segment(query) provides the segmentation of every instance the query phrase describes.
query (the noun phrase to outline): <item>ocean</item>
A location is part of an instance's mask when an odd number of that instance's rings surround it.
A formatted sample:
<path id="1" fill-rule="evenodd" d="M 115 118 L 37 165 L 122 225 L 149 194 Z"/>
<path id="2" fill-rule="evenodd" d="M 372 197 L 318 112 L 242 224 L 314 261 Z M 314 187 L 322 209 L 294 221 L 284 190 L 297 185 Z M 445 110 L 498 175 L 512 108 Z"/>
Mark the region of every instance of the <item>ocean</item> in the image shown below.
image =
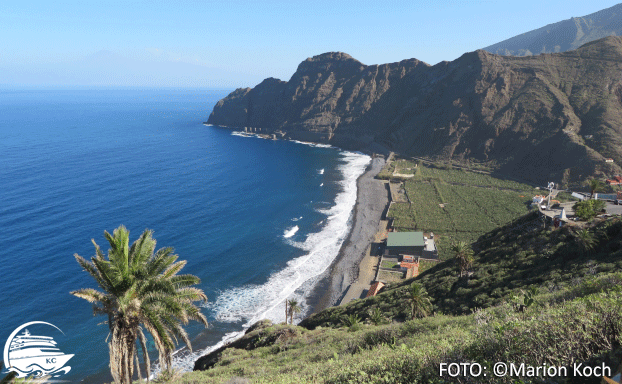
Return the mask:
<path id="1" fill-rule="evenodd" d="M 107 252 L 104 230 L 111 232 L 123 223 L 130 231 L 130 241 L 134 241 L 146 228 L 153 229 L 158 249 L 170 245 L 187 265 L 182 272 L 197 275 L 209 300 L 202 308 L 210 323 L 208 329 L 194 322 L 187 327 L 193 342 L 194 354 L 181 350 L 175 357 L 175 366 L 191 371 L 195 358 L 242 334 L 245 328 L 262 318 L 283 322 L 285 298 L 296 298 L 304 307 L 299 319 L 312 309 L 306 301 L 319 277 L 332 263 L 348 232 L 356 196 L 356 181 L 371 160 L 368 156 L 319 145 L 248 137 L 224 128 L 203 125 L 215 103 L 229 92 L 222 90 L 172 89 L 0 89 L 0 256 L 4 270 L 0 285 L 0 348 L 18 326 L 31 321 L 50 322 L 64 333 L 55 339 L 61 352 L 75 355 L 67 364 L 72 370 L 63 378 L 72 382 L 103 382 L 109 379 L 106 317 L 94 317 L 89 303 L 68 293 L 79 288 L 96 288 L 95 282 L 75 261 L 73 253 L 88 258 L 94 255 L 93 239 Z"/>

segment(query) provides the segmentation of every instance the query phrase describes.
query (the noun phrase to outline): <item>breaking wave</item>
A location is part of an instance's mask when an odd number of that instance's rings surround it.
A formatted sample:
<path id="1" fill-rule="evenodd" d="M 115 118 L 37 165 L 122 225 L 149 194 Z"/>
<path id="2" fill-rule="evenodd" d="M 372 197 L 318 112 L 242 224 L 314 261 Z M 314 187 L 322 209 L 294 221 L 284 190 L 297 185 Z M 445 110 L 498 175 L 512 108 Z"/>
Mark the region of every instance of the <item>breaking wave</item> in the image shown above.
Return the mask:
<path id="1" fill-rule="evenodd" d="M 342 162 L 338 169 L 342 175 L 341 190 L 337 195 L 334 203 L 330 208 L 322 210 L 326 217 L 318 232 L 309 234 L 303 242 L 295 242 L 290 239 L 298 230 L 298 225 L 286 230 L 283 236 L 288 243 L 304 251 L 303 255 L 289 261 L 285 268 L 270 275 L 266 283 L 259 285 L 250 285 L 228 289 L 222 292 L 214 302 L 208 303 L 217 321 L 235 323 L 244 322 L 244 330 L 259 320 L 269 319 L 276 323 L 284 321 L 284 300 L 294 298 L 299 302 L 303 310 L 299 317 L 303 319 L 308 309 L 306 299 L 322 274 L 327 270 L 337 255 L 351 227 L 351 216 L 357 195 L 357 180 L 364 172 L 372 158 L 364 154 L 344 151 L 340 153 Z M 204 350 L 191 353 L 183 351 L 174 358 L 174 366 L 186 370 L 192 370 L 195 360 L 204 355 L 242 336 L 244 331 L 227 333 L 219 343 Z"/>
<path id="2" fill-rule="evenodd" d="M 298 225 L 293 227 L 286 230 L 285 231 L 283 237 L 286 238 L 291 238 L 299 229 Z"/>

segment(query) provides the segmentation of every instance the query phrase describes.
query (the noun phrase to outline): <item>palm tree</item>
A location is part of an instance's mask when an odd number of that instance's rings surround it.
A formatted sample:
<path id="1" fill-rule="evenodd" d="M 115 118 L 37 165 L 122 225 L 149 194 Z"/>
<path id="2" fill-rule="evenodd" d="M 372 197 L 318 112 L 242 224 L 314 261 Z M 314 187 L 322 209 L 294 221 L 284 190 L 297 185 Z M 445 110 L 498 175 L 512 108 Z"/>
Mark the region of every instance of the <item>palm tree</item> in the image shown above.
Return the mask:
<path id="1" fill-rule="evenodd" d="M 470 246 L 466 242 L 462 241 L 458 241 L 452 245 L 451 250 L 454 254 L 459 266 L 460 270 L 460 276 L 462 277 L 468 270 L 471 266 L 474 260 L 473 252 Z"/>
<path id="2" fill-rule="evenodd" d="M 600 191 L 604 188 L 603 184 L 597 179 L 592 179 L 587 182 L 587 186 L 590 188 L 591 194 L 591 198 L 594 199 L 594 196 L 595 192 Z"/>
<path id="3" fill-rule="evenodd" d="M 374 309 L 369 312 L 370 319 L 373 324 L 377 326 L 378 325 L 382 324 L 385 320 L 381 310 L 377 307 L 374 308 Z"/>
<path id="4" fill-rule="evenodd" d="M 411 316 L 413 320 L 417 317 L 423 317 L 427 316 L 431 309 L 432 305 L 425 289 L 420 283 L 415 282 L 410 286 L 409 295 L 410 293 L 411 311 Z"/>
<path id="5" fill-rule="evenodd" d="M 597 244 L 597 240 L 593 234 L 587 229 L 583 229 L 575 232 L 574 237 L 575 241 L 583 253 L 588 253 L 595 248 L 596 244 Z"/>
<path id="6" fill-rule="evenodd" d="M 289 315 L 288 308 L 288 302 L 289 301 L 285 300 L 285 323 L 288 324 L 288 313 Z"/>
<path id="7" fill-rule="evenodd" d="M 287 301 L 288 305 L 289 305 L 289 309 L 290 323 L 293 324 L 293 317 L 294 313 L 299 313 L 303 310 L 302 309 L 299 305 L 299 304 L 296 299 L 292 299 Z"/>
<path id="8" fill-rule="evenodd" d="M 349 327 L 349 331 L 354 332 L 358 331 L 360 329 L 361 325 L 361 321 L 360 317 L 356 314 L 351 314 L 343 320 L 344 325 L 345 325 Z"/>
<path id="9" fill-rule="evenodd" d="M 192 302 L 208 300 L 203 291 L 192 286 L 201 282 L 195 275 L 177 275 L 187 262 L 178 260 L 171 247 L 163 248 L 154 253 L 156 242 L 152 237 L 153 232 L 146 229 L 133 244 L 129 246 L 129 232 L 123 225 L 114 230 L 112 236 L 104 230 L 104 236 L 111 246 L 106 258 L 98 245 L 92 240 L 96 253 L 89 262 L 77 254 L 74 255 L 77 261 L 95 280 L 101 290 L 83 288 L 70 293 L 93 304 L 94 315 L 107 315 L 110 334 L 109 351 L 111 373 L 116 384 L 130 384 L 134 371 L 134 358 L 138 364 L 137 348 L 135 344 L 140 343 L 147 370 L 147 378 L 150 374 L 150 364 L 143 327 L 152 335 L 162 366 L 169 371 L 171 367 L 171 355 L 179 338 L 191 349 L 190 339 L 182 326 L 190 320 L 197 320 L 207 326 L 207 319 Z M 137 366 L 139 376 L 141 367 Z"/>

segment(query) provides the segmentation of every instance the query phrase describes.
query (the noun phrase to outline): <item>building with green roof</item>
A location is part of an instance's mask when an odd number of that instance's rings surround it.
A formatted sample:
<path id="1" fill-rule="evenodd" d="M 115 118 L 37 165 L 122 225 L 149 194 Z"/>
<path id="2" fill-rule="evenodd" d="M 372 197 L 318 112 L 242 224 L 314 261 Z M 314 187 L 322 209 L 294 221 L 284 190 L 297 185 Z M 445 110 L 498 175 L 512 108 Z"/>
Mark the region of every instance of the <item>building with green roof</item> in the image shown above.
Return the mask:
<path id="1" fill-rule="evenodd" d="M 422 254 L 426 244 L 423 236 L 423 232 L 389 232 L 388 235 L 386 249 L 387 254 L 395 256 L 400 255 L 407 255 L 422 256 Z"/>

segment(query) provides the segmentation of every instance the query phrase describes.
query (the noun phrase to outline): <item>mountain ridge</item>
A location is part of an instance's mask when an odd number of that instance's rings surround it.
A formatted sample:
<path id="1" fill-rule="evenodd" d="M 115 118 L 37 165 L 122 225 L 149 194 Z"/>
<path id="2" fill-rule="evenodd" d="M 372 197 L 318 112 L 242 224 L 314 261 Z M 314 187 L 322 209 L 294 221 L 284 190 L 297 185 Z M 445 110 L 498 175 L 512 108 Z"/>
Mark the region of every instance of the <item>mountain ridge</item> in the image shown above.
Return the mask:
<path id="1" fill-rule="evenodd" d="M 582 17 L 575 17 L 548 25 L 507 39 L 484 48 L 483 49 L 494 54 L 520 56 L 536 55 L 542 53 L 557 53 L 576 49 L 589 42 L 608 36 L 622 36 L 622 4 L 618 4 Z"/>
<path id="2" fill-rule="evenodd" d="M 617 164 L 605 163 L 605 157 L 622 163 L 622 37 L 608 37 L 585 45 L 576 50 L 562 53 L 517 57 L 496 55 L 483 50 L 466 53 L 452 62 L 442 62 L 432 66 L 415 58 L 387 64 L 366 66 L 346 54 L 335 52 L 318 55 L 303 61 L 289 81 L 268 78 L 254 88 L 238 89 L 217 103 L 208 120 L 210 124 L 241 128 L 254 127 L 266 133 L 278 132 L 288 138 L 332 144 L 347 149 L 381 152 L 391 151 L 438 160 L 482 163 L 505 174 L 536 182 L 558 180 L 563 183 L 575 183 L 596 175 L 606 175 L 621 171 Z"/>

